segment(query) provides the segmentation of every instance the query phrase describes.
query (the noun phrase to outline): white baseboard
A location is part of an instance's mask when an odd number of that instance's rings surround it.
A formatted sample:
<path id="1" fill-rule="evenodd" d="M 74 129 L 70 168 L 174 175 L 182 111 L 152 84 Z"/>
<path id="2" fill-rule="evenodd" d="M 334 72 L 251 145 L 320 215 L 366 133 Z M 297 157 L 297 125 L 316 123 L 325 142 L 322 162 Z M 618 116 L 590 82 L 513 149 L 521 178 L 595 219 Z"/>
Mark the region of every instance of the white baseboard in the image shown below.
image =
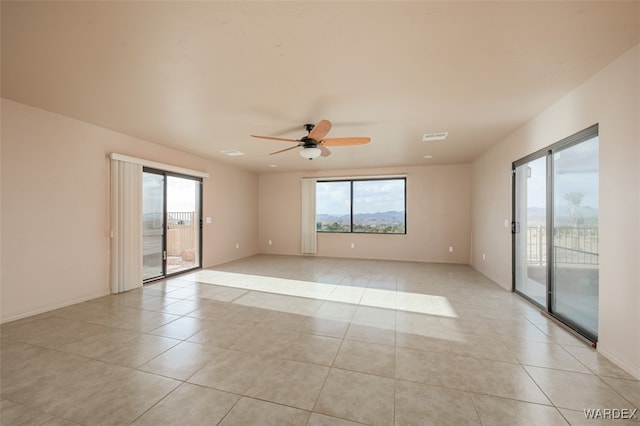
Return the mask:
<path id="1" fill-rule="evenodd" d="M 636 378 L 640 380 L 640 365 L 630 362 L 619 355 L 615 350 L 605 343 L 599 341 L 597 344 L 597 351 L 602 355 L 629 373 Z M 636 362 L 640 362 L 640 360 L 636 360 Z"/>
<path id="2" fill-rule="evenodd" d="M 32 316 L 44 313 L 65 307 L 97 298 L 109 295 L 111 293 L 107 290 L 101 292 L 83 296 L 79 298 L 71 299 L 54 304 L 39 307 L 35 309 L 23 312 L 10 314 L 8 317 L 0 317 L 0 324 L 1 324 Z"/>

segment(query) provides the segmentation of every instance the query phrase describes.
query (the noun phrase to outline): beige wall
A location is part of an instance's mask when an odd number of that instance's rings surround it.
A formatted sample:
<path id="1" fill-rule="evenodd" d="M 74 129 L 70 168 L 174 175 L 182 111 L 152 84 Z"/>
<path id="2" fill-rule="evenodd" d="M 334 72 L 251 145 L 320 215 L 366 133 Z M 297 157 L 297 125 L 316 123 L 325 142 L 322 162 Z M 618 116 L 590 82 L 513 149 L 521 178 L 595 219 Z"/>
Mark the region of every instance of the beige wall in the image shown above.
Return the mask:
<path id="1" fill-rule="evenodd" d="M 286 173 L 264 174 L 260 176 L 260 227 L 259 249 L 261 253 L 300 254 L 301 226 L 301 177 L 333 177 L 390 174 L 407 174 L 407 235 L 337 234 L 318 233 L 318 256 L 347 257 L 457 263 L 470 263 L 470 165 L 450 166 L 411 167 L 367 170 L 341 170 L 322 173 Z M 448 251 L 449 245 L 455 248 L 453 254 Z M 351 249 L 351 243 L 355 243 L 355 248 Z M 273 245 L 268 245 L 270 239 Z"/>
<path id="2" fill-rule="evenodd" d="M 211 176 L 205 181 L 204 191 L 203 217 L 212 217 L 212 225 L 204 225 L 203 236 L 203 267 L 209 267 L 236 259 L 258 254 L 258 202 L 259 198 L 258 187 L 258 175 L 236 168 L 211 162 L 207 170 Z M 235 248 L 238 243 L 240 248 Z"/>
<path id="3" fill-rule="evenodd" d="M 203 264 L 209 266 L 256 253 L 258 228 L 258 178 L 254 174 L 69 118 L 3 99 L 1 114 L 1 146 L 2 240 L 0 321 L 5 321 L 108 294 L 109 266 L 109 165 L 107 154 L 114 152 L 210 173 L 210 178 L 204 180 L 204 216 L 212 217 L 212 223 L 204 227 Z"/>
<path id="4" fill-rule="evenodd" d="M 510 218 L 511 200 L 511 162 L 564 138 L 595 123 L 599 123 L 600 149 L 600 280 L 599 307 L 599 351 L 640 378 L 640 273 L 638 266 L 640 255 L 640 213 L 639 208 L 640 186 L 640 134 L 639 77 L 640 47 L 636 46 L 590 79 L 480 157 L 472 165 L 472 219 L 473 233 L 472 266 L 507 289 L 511 289 L 511 231 L 503 226 L 503 219 Z M 486 253 L 486 260 L 482 261 L 482 253 Z"/>

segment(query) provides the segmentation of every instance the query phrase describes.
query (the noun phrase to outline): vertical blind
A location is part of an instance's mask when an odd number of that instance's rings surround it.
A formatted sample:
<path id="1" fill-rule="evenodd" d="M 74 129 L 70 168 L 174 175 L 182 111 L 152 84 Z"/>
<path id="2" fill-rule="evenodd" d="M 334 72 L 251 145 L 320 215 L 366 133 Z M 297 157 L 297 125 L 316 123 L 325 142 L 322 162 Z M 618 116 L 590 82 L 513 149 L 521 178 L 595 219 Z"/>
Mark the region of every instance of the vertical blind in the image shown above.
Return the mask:
<path id="1" fill-rule="evenodd" d="M 301 222 L 302 226 L 301 233 L 301 252 L 304 254 L 317 254 L 316 214 L 316 179 L 301 179 L 302 201 L 302 213 Z"/>
<path id="2" fill-rule="evenodd" d="M 111 231 L 112 235 L 111 246 L 111 293 L 119 293 L 142 286 L 142 165 L 129 162 L 111 159 Z"/>

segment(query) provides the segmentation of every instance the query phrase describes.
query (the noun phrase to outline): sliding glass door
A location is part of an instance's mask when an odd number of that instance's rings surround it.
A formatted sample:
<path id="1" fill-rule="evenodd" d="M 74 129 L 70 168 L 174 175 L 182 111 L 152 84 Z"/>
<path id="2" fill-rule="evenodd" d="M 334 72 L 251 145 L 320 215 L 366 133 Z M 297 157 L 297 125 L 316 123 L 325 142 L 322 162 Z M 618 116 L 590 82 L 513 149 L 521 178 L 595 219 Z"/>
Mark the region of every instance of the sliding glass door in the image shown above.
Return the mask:
<path id="1" fill-rule="evenodd" d="M 598 324 L 598 290 L 599 286 L 598 253 L 598 203 L 599 199 L 598 182 L 598 138 L 595 136 L 578 144 L 559 149 L 553 154 L 553 195 L 554 199 L 553 220 L 553 251 L 554 261 L 552 273 L 554 287 L 551 302 L 552 311 L 567 322 L 581 328 L 590 335 L 597 336 Z"/>
<path id="2" fill-rule="evenodd" d="M 196 268 L 201 267 L 201 179 L 173 174 L 159 170 L 145 168 L 143 174 L 143 281 L 149 281 Z"/>
<path id="3" fill-rule="evenodd" d="M 200 263 L 200 232 L 201 228 L 200 203 L 200 192 L 201 182 L 197 179 L 174 176 L 167 176 L 167 210 L 166 214 L 167 232 L 167 242 L 166 246 L 167 254 L 167 274 L 172 274 L 199 267 Z"/>
<path id="4" fill-rule="evenodd" d="M 545 308 L 547 307 L 547 249 L 546 240 L 547 218 L 547 159 L 544 155 L 531 159 L 526 159 L 515 167 L 514 178 L 514 219 L 512 225 L 514 240 L 514 256 L 515 290 Z"/>
<path id="5" fill-rule="evenodd" d="M 143 235 L 142 245 L 143 249 L 143 281 L 157 278 L 165 275 L 164 261 L 165 247 L 164 249 L 165 224 L 165 176 L 161 174 L 145 171 L 143 173 L 143 219 L 142 223 Z"/>
<path id="6" fill-rule="evenodd" d="M 596 125 L 518 161 L 513 164 L 513 275 L 515 291 L 593 341 L 597 341 L 598 327 L 598 292 L 599 286 L 598 271 L 598 176 L 598 129 Z"/>

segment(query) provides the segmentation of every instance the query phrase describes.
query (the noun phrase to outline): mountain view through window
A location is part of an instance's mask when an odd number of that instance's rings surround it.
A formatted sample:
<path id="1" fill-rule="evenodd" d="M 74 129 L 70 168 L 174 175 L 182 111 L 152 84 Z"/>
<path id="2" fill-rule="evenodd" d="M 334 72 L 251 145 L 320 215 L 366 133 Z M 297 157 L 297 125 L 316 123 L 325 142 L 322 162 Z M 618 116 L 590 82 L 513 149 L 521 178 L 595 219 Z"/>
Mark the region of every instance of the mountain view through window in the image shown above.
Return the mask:
<path id="1" fill-rule="evenodd" d="M 316 187 L 316 216 L 317 232 L 337 232 L 406 234 L 406 208 L 405 191 L 406 179 L 402 178 L 393 179 L 354 180 L 342 181 L 318 181 Z"/>

